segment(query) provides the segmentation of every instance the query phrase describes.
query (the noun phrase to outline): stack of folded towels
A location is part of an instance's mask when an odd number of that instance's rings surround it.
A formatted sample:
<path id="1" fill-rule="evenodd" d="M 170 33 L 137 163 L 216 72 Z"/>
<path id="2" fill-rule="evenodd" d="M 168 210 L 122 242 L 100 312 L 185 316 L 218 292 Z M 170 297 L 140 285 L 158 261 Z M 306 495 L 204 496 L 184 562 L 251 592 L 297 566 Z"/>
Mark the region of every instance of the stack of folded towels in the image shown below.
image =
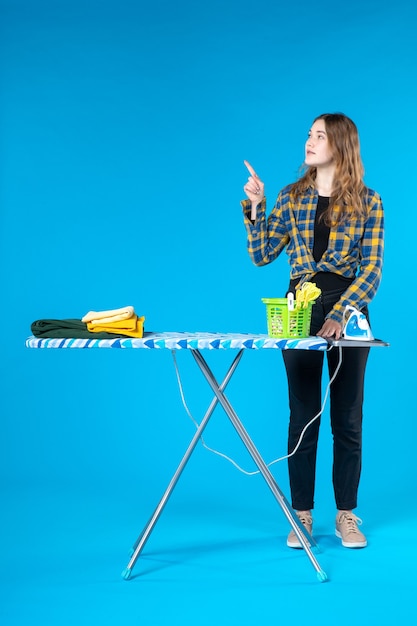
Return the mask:
<path id="1" fill-rule="evenodd" d="M 128 306 L 122 308 L 104 311 L 90 311 L 83 317 L 81 321 L 87 324 L 87 329 L 91 332 L 95 333 L 104 332 L 112 333 L 141 338 L 143 334 L 145 317 L 138 317 L 135 313 L 133 306 Z"/>

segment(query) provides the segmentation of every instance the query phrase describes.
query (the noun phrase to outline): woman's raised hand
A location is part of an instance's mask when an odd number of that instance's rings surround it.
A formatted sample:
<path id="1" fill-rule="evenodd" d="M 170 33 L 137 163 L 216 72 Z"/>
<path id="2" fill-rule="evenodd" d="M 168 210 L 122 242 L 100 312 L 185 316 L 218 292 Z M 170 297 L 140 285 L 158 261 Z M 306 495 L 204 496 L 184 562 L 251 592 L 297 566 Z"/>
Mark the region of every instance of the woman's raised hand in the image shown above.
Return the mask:
<path id="1" fill-rule="evenodd" d="M 250 201 L 258 203 L 263 199 L 264 193 L 264 184 L 258 176 L 253 168 L 248 161 L 245 160 L 244 163 L 251 175 L 249 176 L 248 181 L 244 186 L 244 190 Z"/>
<path id="2" fill-rule="evenodd" d="M 249 171 L 250 175 L 247 182 L 244 186 L 244 190 L 248 198 L 252 204 L 251 219 L 254 220 L 256 219 L 256 207 L 262 200 L 264 196 L 264 184 L 258 176 L 253 168 L 245 159 L 244 163 Z"/>

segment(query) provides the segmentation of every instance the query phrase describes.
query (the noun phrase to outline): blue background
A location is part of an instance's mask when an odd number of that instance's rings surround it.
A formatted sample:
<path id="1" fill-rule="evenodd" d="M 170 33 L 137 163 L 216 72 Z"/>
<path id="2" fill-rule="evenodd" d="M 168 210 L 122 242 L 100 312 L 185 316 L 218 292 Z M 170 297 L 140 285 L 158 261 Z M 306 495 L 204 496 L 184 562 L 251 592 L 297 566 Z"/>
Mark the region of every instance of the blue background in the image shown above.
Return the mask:
<path id="1" fill-rule="evenodd" d="M 292 617 L 330 625 L 348 600 L 357 625 L 407 616 L 413 606 L 415 545 L 411 541 L 416 516 L 415 383 L 411 345 L 416 302 L 414 283 L 413 186 L 416 169 L 416 6 L 408 2 L 353 1 L 345 5 L 323 0 L 285 4 L 273 1 L 173 2 L 0 0 L 1 81 L 0 126 L 1 190 L 1 255 L 3 328 L 1 370 L 1 588 L 0 613 L 3 624 L 109 624 L 224 623 L 244 625 Z M 182 406 L 170 352 L 134 351 L 30 351 L 23 346 L 34 319 L 81 317 L 88 311 L 131 305 L 146 318 L 147 330 L 266 332 L 263 298 L 283 295 L 289 278 L 286 255 L 264 269 L 250 265 L 239 203 L 247 174 L 242 159 L 249 159 L 265 182 L 270 209 L 280 188 L 297 177 L 307 131 L 316 114 L 343 110 L 359 127 L 367 184 L 381 193 L 386 211 L 386 250 L 383 283 L 371 307 L 373 334 L 390 342 L 391 348 L 372 352 L 368 368 L 364 432 L 364 467 L 358 513 L 364 519 L 370 547 L 364 551 L 343 551 L 333 534 L 334 505 L 331 484 L 331 440 L 327 417 L 322 421 L 314 530 L 324 551 L 319 559 L 332 582 L 319 586 L 304 554 L 286 550 L 287 523 L 260 477 L 246 477 L 225 461 L 198 447 L 128 583 L 119 578 L 131 546 L 161 496 L 194 431 Z M 279 352 L 247 353 L 229 389 L 229 397 L 267 461 L 284 454 L 287 423 L 286 383 Z M 217 410 L 204 437 L 208 444 L 232 456 L 248 470 L 254 467 L 223 413 Z M 212 396 L 187 352 L 176 355 L 191 413 L 199 420 Z M 219 379 L 225 373 L 233 353 L 206 354 Z M 273 467 L 279 484 L 288 493 L 285 465 Z M 299 612 L 300 596 L 308 608 Z"/>

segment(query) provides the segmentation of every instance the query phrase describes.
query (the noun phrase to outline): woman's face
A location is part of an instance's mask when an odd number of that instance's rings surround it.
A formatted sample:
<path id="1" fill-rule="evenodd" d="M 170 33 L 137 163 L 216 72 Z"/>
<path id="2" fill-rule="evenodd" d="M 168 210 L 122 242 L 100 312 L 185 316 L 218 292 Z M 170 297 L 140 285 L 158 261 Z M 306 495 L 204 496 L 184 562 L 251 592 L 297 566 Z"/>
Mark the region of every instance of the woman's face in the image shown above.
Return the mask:
<path id="1" fill-rule="evenodd" d="M 320 119 L 315 121 L 310 130 L 308 136 L 305 146 L 305 164 L 309 166 L 318 167 L 325 167 L 331 165 L 334 161 L 332 153 L 329 146 L 324 119 Z"/>

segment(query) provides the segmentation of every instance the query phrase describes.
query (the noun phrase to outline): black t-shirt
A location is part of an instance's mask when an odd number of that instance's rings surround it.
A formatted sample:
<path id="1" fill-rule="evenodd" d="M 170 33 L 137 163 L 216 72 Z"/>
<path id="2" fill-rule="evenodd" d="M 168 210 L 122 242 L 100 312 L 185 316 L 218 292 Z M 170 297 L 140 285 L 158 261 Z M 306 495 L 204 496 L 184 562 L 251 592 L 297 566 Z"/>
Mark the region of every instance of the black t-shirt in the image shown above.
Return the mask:
<path id="1" fill-rule="evenodd" d="M 328 246 L 330 231 L 330 227 L 326 225 L 325 221 L 322 217 L 329 205 L 330 198 L 319 195 L 316 210 L 314 229 L 313 258 L 317 263 L 321 259 Z M 344 277 L 332 272 L 318 272 L 311 278 L 311 282 L 313 282 L 324 292 L 335 290 L 344 290 L 349 286 L 353 279 Z M 291 279 L 289 290 L 294 291 L 300 279 Z"/>
<path id="2" fill-rule="evenodd" d="M 320 260 L 322 256 L 327 249 L 329 240 L 330 228 L 322 217 L 324 213 L 328 208 L 330 197 L 319 196 L 316 211 L 314 227 L 314 234 L 313 257 L 316 262 Z"/>

